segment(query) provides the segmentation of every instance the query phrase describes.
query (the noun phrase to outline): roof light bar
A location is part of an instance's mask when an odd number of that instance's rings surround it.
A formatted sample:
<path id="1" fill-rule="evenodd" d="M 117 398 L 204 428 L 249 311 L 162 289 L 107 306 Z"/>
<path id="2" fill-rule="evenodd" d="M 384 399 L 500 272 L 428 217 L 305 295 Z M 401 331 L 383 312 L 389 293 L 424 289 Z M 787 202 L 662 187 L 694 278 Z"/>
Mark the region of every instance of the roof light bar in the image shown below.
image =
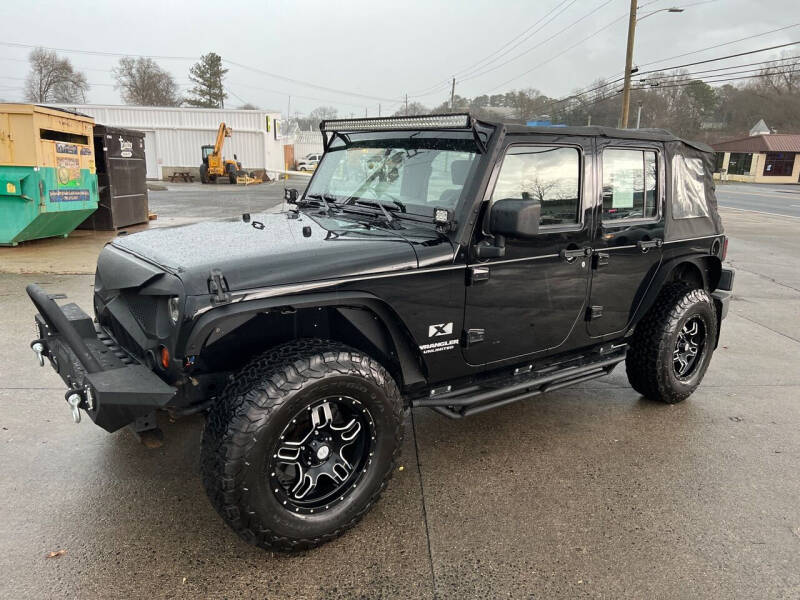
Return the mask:
<path id="1" fill-rule="evenodd" d="M 395 130 L 420 129 L 469 129 L 472 125 L 470 114 L 453 114 L 418 116 L 374 118 L 325 120 L 320 124 L 321 131 L 326 132 Z"/>

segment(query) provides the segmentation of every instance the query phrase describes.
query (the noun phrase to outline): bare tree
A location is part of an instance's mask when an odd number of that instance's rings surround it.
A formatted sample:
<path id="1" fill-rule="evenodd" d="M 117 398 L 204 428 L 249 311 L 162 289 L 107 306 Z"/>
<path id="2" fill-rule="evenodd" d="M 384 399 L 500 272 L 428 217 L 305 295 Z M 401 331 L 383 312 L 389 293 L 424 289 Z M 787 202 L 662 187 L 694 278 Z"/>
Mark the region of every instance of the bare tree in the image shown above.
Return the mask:
<path id="1" fill-rule="evenodd" d="M 409 102 L 407 105 L 405 104 L 398 110 L 394 114 L 394 116 L 400 116 L 421 115 L 428 114 L 429 110 L 425 106 L 418 102 Z"/>
<path id="2" fill-rule="evenodd" d="M 86 103 L 86 93 L 89 87 L 85 75 L 75 70 L 67 58 L 59 58 L 56 52 L 42 48 L 36 48 L 29 54 L 30 70 L 25 83 L 25 96 L 27 101 L 34 103 Z"/>
<path id="3" fill-rule="evenodd" d="M 115 87 L 120 90 L 123 101 L 127 104 L 141 106 L 179 106 L 181 101 L 178 92 L 178 87 L 173 77 L 150 58 L 139 58 L 125 57 L 120 59 L 118 66 L 112 70 L 117 83 Z"/>
<path id="4" fill-rule="evenodd" d="M 315 121 L 319 121 L 327 119 L 332 119 L 337 117 L 338 113 L 337 109 L 333 107 L 329 106 L 320 106 L 310 111 L 308 118 Z"/>

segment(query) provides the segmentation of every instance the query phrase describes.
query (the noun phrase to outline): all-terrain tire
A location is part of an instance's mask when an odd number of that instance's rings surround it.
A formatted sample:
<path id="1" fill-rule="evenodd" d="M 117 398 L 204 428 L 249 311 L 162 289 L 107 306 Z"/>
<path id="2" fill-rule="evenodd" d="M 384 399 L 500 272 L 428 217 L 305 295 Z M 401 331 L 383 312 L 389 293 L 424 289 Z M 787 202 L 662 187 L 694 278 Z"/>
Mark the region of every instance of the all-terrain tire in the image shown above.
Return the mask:
<path id="1" fill-rule="evenodd" d="M 403 404 L 397 385 L 383 366 L 363 353 L 339 343 L 321 339 L 301 339 L 272 349 L 251 361 L 233 377 L 208 415 L 201 448 L 201 469 L 204 485 L 212 504 L 228 525 L 247 542 L 265 549 L 287 551 L 308 549 L 334 539 L 356 524 L 378 499 L 392 475 L 403 439 Z M 374 427 L 369 469 L 365 468 L 357 486 L 344 492 L 343 500 L 329 509 L 296 514 L 282 504 L 267 476 L 269 462 L 282 431 L 298 412 L 331 393 L 356 398 L 370 413 Z"/>
<path id="2" fill-rule="evenodd" d="M 200 172 L 200 179 L 201 183 L 206 184 L 210 183 L 209 182 L 208 167 L 204 164 L 202 164 L 199 170 Z"/>
<path id="3" fill-rule="evenodd" d="M 626 370 L 629 382 L 634 389 L 648 399 L 672 404 L 680 402 L 690 396 L 701 382 L 712 356 L 717 337 L 717 323 L 716 310 L 712 299 L 706 290 L 692 287 L 684 283 L 679 282 L 666 285 L 649 311 L 638 324 L 630 341 L 626 361 Z M 696 320 L 703 329 L 705 340 L 691 371 L 684 377 L 679 376 L 674 366 L 674 354 L 682 328 L 691 320 Z"/>

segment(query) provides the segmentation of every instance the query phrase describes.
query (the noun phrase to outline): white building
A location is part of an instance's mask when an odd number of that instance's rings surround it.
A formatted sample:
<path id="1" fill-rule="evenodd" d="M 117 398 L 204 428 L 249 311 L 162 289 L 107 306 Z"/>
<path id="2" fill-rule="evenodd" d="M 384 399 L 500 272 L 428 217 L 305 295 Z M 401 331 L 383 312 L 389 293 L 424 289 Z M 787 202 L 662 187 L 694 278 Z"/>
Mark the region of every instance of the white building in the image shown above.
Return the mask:
<path id="1" fill-rule="evenodd" d="M 120 105 L 56 105 L 62 108 L 76 111 L 93 117 L 98 124 L 134 129 L 145 133 L 145 147 L 148 179 L 165 179 L 174 171 L 192 171 L 196 176 L 201 162 L 201 146 L 214 143 L 220 123 L 225 122 L 232 130 L 232 136 L 225 140 L 223 155 L 231 159 L 235 153 L 244 170 L 264 169 L 275 170 L 284 169 L 283 141 L 276 137 L 275 124 L 281 113 L 274 111 L 214 109 L 174 107 L 143 107 Z"/>

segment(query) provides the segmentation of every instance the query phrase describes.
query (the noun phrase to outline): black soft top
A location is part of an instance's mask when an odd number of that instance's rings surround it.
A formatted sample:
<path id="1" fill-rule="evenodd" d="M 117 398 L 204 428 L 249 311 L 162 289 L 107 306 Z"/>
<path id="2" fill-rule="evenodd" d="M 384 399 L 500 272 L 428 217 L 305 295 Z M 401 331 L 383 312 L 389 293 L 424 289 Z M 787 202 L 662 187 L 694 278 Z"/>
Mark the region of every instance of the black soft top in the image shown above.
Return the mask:
<path id="1" fill-rule="evenodd" d="M 664 129 L 653 128 L 637 129 L 622 129 L 600 126 L 582 126 L 550 127 L 530 126 L 514 123 L 510 123 L 483 121 L 496 127 L 504 127 L 507 133 L 514 134 L 522 134 L 541 133 L 555 135 L 571 135 L 593 137 L 604 137 L 614 139 L 625 139 L 666 142 L 680 142 L 701 152 L 714 153 L 713 149 L 704 143 L 687 140 L 678 137 Z"/>

